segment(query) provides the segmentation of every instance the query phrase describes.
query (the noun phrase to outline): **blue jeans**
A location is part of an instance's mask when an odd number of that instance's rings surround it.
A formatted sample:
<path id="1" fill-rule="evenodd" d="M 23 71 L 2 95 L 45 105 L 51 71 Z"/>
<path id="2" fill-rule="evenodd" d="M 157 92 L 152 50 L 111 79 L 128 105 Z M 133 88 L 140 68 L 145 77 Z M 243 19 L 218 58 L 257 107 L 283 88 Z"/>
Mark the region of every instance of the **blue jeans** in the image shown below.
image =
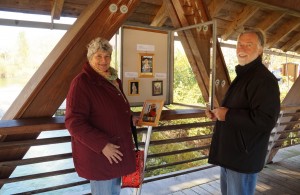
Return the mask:
<path id="1" fill-rule="evenodd" d="M 258 173 L 247 174 L 245 173 L 241 173 L 228 169 L 221 167 L 221 173 L 220 177 L 221 189 L 222 195 L 254 195 L 255 191 L 256 184 L 257 178 Z"/>
<path id="2" fill-rule="evenodd" d="M 91 187 L 91 191 L 92 195 L 119 195 L 121 190 L 121 178 L 113 178 L 115 179 L 107 180 L 90 180 Z"/>

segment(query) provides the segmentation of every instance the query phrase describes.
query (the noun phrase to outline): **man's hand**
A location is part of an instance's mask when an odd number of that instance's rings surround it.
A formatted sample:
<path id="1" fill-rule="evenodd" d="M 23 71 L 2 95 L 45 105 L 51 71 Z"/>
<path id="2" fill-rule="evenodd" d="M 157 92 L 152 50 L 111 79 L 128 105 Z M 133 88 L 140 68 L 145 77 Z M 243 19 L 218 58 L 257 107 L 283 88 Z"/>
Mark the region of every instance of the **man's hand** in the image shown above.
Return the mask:
<path id="1" fill-rule="evenodd" d="M 103 148 L 102 152 L 106 157 L 109 160 L 110 164 L 113 164 L 113 162 L 117 163 L 123 160 L 122 159 L 123 154 L 117 149 L 121 147 L 116 145 L 109 143 Z"/>
<path id="2" fill-rule="evenodd" d="M 216 118 L 220 121 L 225 121 L 226 114 L 228 110 L 228 108 L 224 107 L 218 107 L 220 108 L 216 108 L 211 111 Z"/>
<path id="3" fill-rule="evenodd" d="M 206 116 L 210 119 L 212 120 L 216 120 L 217 119 L 215 115 L 211 110 L 207 109 L 205 111 Z"/>

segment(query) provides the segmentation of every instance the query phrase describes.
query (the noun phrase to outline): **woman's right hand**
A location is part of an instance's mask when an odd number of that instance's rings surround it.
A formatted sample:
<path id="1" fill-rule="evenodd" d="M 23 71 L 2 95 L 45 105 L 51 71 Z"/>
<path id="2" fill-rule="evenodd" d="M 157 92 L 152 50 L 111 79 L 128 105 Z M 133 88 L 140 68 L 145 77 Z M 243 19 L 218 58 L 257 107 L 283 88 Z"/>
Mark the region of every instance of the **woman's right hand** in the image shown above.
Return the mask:
<path id="1" fill-rule="evenodd" d="M 122 161 L 122 157 L 123 155 L 119 150 L 120 146 L 115 145 L 111 143 L 109 143 L 103 148 L 102 152 L 106 157 L 109 160 L 110 164 L 117 163 L 121 161 Z"/>

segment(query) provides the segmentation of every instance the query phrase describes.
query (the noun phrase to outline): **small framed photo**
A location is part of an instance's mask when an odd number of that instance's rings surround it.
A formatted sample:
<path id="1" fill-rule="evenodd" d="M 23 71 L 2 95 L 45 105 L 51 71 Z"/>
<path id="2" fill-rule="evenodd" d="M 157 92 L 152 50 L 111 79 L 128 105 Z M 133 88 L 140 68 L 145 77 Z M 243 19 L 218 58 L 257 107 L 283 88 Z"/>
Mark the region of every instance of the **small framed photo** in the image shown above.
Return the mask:
<path id="1" fill-rule="evenodd" d="M 140 84 L 139 86 L 139 81 L 137 80 L 129 80 L 128 83 L 128 95 L 131 96 L 135 96 L 139 95 L 140 87 L 139 89 Z"/>
<path id="2" fill-rule="evenodd" d="M 138 125 L 153 126 L 157 126 L 160 119 L 161 114 L 163 106 L 164 106 L 164 100 L 146 100 L 144 103 L 142 111 L 140 117 L 140 121 L 139 119 Z"/>
<path id="3" fill-rule="evenodd" d="M 163 95 L 163 82 L 162 80 L 158 80 L 156 81 L 152 81 L 152 96 L 156 96 Z"/>
<path id="4" fill-rule="evenodd" d="M 154 58 L 154 54 L 144 53 L 139 53 L 139 65 L 140 73 L 140 77 L 153 77 L 154 61 L 153 56 Z"/>

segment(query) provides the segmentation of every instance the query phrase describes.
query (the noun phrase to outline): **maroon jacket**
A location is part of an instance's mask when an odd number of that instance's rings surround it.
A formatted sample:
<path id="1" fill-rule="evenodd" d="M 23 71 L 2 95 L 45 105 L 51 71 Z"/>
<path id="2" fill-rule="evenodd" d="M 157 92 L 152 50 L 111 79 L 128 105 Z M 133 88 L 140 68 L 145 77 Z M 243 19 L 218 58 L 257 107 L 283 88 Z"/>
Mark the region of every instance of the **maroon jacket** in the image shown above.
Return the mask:
<path id="1" fill-rule="evenodd" d="M 72 139 L 72 149 L 75 168 L 79 176 L 91 180 L 106 180 L 119 177 L 130 173 L 135 170 L 135 155 L 130 124 L 131 116 L 130 106 L 123 92 L 121 82 L 118 78 L 121 92 L 107 80 L 94 71 L 87 62 L 83 68 L 82 72 L 72 81 L 67 97 L 67 102 L 65 124 L 71 135 Z M 109 142 L 120 146 L 120 151 L 123 153 L 122 162 L 110 164 L 108 160 L 101 151 Z"/>

